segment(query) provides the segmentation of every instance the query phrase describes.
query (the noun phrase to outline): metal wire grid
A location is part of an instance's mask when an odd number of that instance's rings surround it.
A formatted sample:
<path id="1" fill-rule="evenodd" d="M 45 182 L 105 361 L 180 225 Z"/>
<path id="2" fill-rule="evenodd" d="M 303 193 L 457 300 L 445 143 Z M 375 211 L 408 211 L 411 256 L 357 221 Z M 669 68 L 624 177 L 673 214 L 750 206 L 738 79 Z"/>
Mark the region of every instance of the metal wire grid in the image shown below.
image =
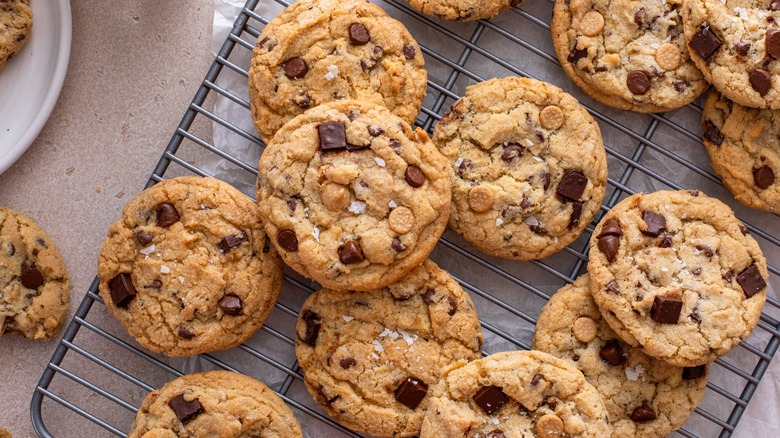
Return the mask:
<path id="1" fill-rule="evenodd" d="M 94 281 L 66 330 L 33 395 L 31 407 L 32 422 L 39 436 L 53 436 L 44 421 L 58 419 L 56 433 L 88 436 L 111 435 L 124 436 L 145 393 L 192 369 L 192 363 L 170 359 L 141 350 L 107 314 Z M 384 9 L 407 24 L 423 25 L 430 35 L 418 36 L 431 78 L 424 107 L 417 123 L 429 132 L 467 84 L 482 81 L 485 66 L 510 74 L 557 80 L 548 73 L 560 73 L 559 64 L 548 42 L 551 1 L 532 3 L 491 20 L 465 24 L 446 23 L 420 15 L 401 0 L 387 0 Z M 561 253 L 542 261 L 523 263 L 487 258 L 448 230 L 431 257 L 451 273 L 472 296 L 479 311 L 486 340 L 484 354 L 515 348 L 529 349 L 537 313 L 552 293 L 584 272 L 592 223 L 582 237 Z M 700 146 L 698 121 L 702 108 L 695 104 L 666 115 L 642 115 L 614 111 L 586 102 L 586 106 L 600 123 L 607 145 L 611 175 L 603 213 L 623 198 L 647 187 L 683 188 L 681 175 L 694 175 L 696 187 L 711 187 L 726 202 L 733 201 L 702 159 L 689 151 Z M 254 179 L 257 167 L 208 142 L 209 123 L 216 129 L 226 129 L 261 148 L 265 147 L 257 135 L 210 110 L 207 100 L 219 95 L 249 110 L 247 97 L 220 85 L 220 79 L 227 75 L 247 76 L 246 68 L 236 59 L 247 56 L 268 17 L 255 12 L 259 0 L 248 0 L 163 154 L 146 186 L 180 174 L 209 175 L 195 163 L 207 156 L 221 158 L 237 173 Z M 294 355 L 294 325 L 301 303 L 317 286 L 288 270 L 282 296 L 265 326 L 248 342 L 230 351 L 200 355 L 197 369 L 219 368 L 243 372 L 265 381 L 292 407 L 302 424 L 314 436 L 360 436 L 338 425 L 316 406 L 302 384 L 302 376 Z M 713 364 L 704 401 L 677 435 L 687 436 L 731 436 L 780 343 L 780 302 L 770 297 L 756 331 L 744 344 Z M 731 203 L 764 250 L 770 265 L 770 288 L 780 288 L 780 240 L 764 230 L 778 230 L 778 216 L 752 211 Z M 514 45 L 523 61 L 513 63 L 510 56 L 493 53 L 501 49 L 497 40 Z M 578 96 L 583 96 L 562 80 L 559 84 Z M 452 44 L 428 45 L 424 43 L 444 39 Z M 288 5 L 282 0 L 275 0 L 279 9 Z M 113 361 L 104 358 L 110 351 Z M 89 403 L 74 401 L 81 397 Z"/>

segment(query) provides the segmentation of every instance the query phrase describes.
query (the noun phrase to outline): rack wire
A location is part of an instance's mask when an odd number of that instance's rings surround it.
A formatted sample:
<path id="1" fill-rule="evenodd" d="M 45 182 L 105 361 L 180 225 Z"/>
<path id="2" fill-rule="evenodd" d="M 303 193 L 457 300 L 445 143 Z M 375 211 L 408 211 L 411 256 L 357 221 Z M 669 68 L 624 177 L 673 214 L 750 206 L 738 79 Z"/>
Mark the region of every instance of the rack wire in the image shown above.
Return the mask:
<path id="1" fill-rule="evenodd" d="M 780 289 L 780 241 L 774 234 L 780 227 L 779 216 L 751 210 L 736 203 L 710 169 L 700 139 L 701 104 L 696 103 L 670 113 L 648 115 L 612 110 L 593 102 L 576 89 L 562 73 L 549 38 L 552 0 L 533 1 L 491 19 L 468 23 L 445 22 L 419 14 L 402 0 L 376 2 L 412 29 L 424 53 L 429 74 L 428 94 L 416 123 L 429 132 L 467 86 L 493 76 L 518 75 L 547 80 L 576 95 L 598 121 L 607 145 L 609 172 L 607 196 L 597 219 L 625 196 L 644 190 L 698 188 L 728 203 L 758 241 L 768 259 L 770 291 Z M 229 351 L 200 355 L 195 361 L 171 359 L 142 350 L 110 316 L 97 292 L 97 279 L 90 287 L 34 391 L 31 407 L 32 422 L 39 436 L 125 436 L 145 393 L 188 371 L 220 368 L 242 372 L 264 381 L 288 403 L 310 436 L 360 436 L 334 422 L 313 402 L 302 383 L 302 375 L 294 354 L 294 325 L 300 306 L 316 285 L 288 270 L 280 299 L 264 327 L 248 342 Z M 551 294 L 586 270 L 588 240 L 594 226 L 590 224 L 580 238 L 563 251 L 542 261 L 524 262 L 509 261 L 484 256 L 448 229 L 431 257 L 470 293 L 481 316 L 486 341 L 483 353 L 530 348 L 536 316 Z M 188 174 L 213 176 L 199 164 L 218 158 L 236 179 L 253 180 L 257 173 L 256 161 L 248 162 L 209 140 L 215 130 L 226 130 L 254 145 L 258 152 L 265 146 L 253 130 L 241 127 L 240 120 L 251 120 L 246 94 L 222 85 L 229 76 L 246 79 L 249 55 L 257 36 L 273 15 L 289 4 L 282 0 L 263 0 L 265 15 L 256 11 L 259 0 L 247 1 L 155 168 L 146 186 L 170 177 Z M 676 436 L 731 436 L 780 344 L 780 302 L 770 296 L 755 332 L 739 347 L 714 363 L 703 402 Z M 230 119 L 212 109 L 217 100 L 226 99 L 244 108 L 245 113 Z"/>

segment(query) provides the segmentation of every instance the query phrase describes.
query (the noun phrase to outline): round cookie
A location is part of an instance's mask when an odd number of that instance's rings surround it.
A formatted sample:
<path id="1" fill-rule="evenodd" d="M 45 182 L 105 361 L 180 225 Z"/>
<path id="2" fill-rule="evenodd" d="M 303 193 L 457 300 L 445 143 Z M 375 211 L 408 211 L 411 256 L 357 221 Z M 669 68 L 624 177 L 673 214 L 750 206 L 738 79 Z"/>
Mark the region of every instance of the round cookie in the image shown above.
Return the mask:
<path id="1" fill-rule="evenodd" d="M 780 21 L 780 3 L 767 1 L 728 0 L 728 4 L 719 0 L 686 0 L 682 11 L 685 36 L 691 57 L 706 78 L 716 89 L 735 102 L 750 107 L 780 109 L 780 82 L 775 77 L 780 71 L 780 65 L 775 61 L 780 55 L 780 30 L 775 22 Z"/>
<path id="2" fill-rule="evenodd" d="M 710 156 L 712 167 L 738 201 L 748 206 L 777 213 L 780 213 L 780 111 L 755 109 L 736 104 L 713 90 L 707 98 L 702 114 L 703 142 Z"/>
<path id="3" fill-rule="evenodd" d="M 248 376 L 233 372 L 218 370 L 185 375 L 167 383 L 163 387 L 148 394 L 141 404 L 128 436 L 129 438 L 185 436 L 190 437 L 224 437 L 303 438 L 301 427 L 289 407 L 266 385 Z"/>
<path id="4" fill-rule="evenodd" d="M 557 0 L 554 6 L 551 27 L 554 45 L 559 60 L 564 70 L 575 84 L 593 98 L 604 104 L 615 108 L 647 113 L 668 111 L 686 105 L 694 100 L 709 86 L 688 55 L 682 30 L 682 0 L 657 1 L 645 0 Z"/>
<path id="5" fill-rule="evenodd" d="M 590 277 L 585 273 L 572 284 L 565 286 L 556 293 L 543 308 L 537 321 L 533 348 L 573 362 L 586 378 L 601 394 L 609 414 L 613 437 L 653 437 L 666 436 L 681 426 L 702 399 L 707 383 L 707 365 L 685 368 L 671 366 L 665 362 L 651 357 L 623 342 L 602 317 L 590 291 Z"/>
<path id="6" fill-rule="evenodd" d="M 31 29 L 33 16 L 32 11 L 28 5 L 28 0 L 4 0 L 0 2 L 0 71 L 4 67 L 6 63 L 14 54 L 18 52 L 27 41 L 27 37 Z"/>
<path id="7" fill-rule="evenodd" d="M 447 162 L 421 128 L 414 131 L 406 123 L 381 106 L 363 102 L 342 100 L 314 108 L 285 125 L 268 145 L 260 160 L 257 187 L 257 200 L 269 235 L 287 264 L 301 274 L 331 289 L 372 290 L 393 283 L 425 260 L 436 244 L 447 223 L 451 188 Z"/>
<path id="8" fill-rule="evenodd" d="M 610 426 L 603 400 L 597 390 L 586 381 L 582 373 L 566 361 L 540 351 L 513 351 L 499 353 L 468 363 L 462 362 L 445 371 L 430 398 L 429 407 L 422 426 L 420 438 L 447 437 L 491 438 L 529 436 L 548 438 L 565 436 L 578 437 L 604 437 L 610 433 Z"/>
<path id="9" fill-rule="evenodd" d="M 708 363 L 723 355 L 749 336 L 759 319 L 766 296 L 767 263 L 757 243 L 725 204 L 698 191 L 661 191 L 649 194 L 637 194 L 623 200 L 604 216 L 591 237 L 588 270 L 591 277 L 593 296 L 606 320 L 623 340 L 635 346 L 641 346 L 647 354 L 676 366 L 691 367 Z"/>
<path id="10" fill-rule="evenodd" d="M 110 227 L 99 256 L 98 269 L 100 294 L 109 310 L 138 342 L 150 350 L 173 356 L 187 356 L 234 347 L 249 338 L 262 324 L 273 308 L 281 286 L 281 263 L 259 220 L 256 203 L 228 184 L 212 178 L 179 177 L 161 182 L 145 190 L 127 203 L 119 220 Z"/>
<path id="11" fill-rule="evenodd" d="M 470 21 L 493 17 L 497 15 L 501 12 L 510 8 L 518 8 L 522 5 L 524 0 L 489 0 L 485 1 L 475 0 L 408 0 L 410 5 L 419 11 L 425 14 L 449 20 Z"/>
<path id="12" fill-rule="evenodd" d="M 421 49 L 403 24 L 387 15 L 381 8 L 364 0 L 301 0 L 286 8 L 263 29 L 254 48 L 249 75 L 249 91 L 252 114 L 256 128 L 267 143 L 284 124 L 307 109 L 333 100 L 352 99 L 383 105 L 408 123 L 413 124 L 421 108 L 427 85 L 427 75 Z"/>
<path id="13" fill-rule="evenodd" d="M 599 209 L 604 195 L 607 178 L 606 154 L 598 125 L 576 99 L 555 86 L 532 79 L 508 77 L 501 79 L 493 79 L 468 87 L 464 97 L 457 101 L 437 125 L 433 138 L 434 142 L 450 161 L 453 186 L 450 226 L 472 244 L 487 254 L 508 258 L 526 260 L 543 258 L 565 247 L 577 238 Z"/>
<path id="14" fill-rule="evenodd" d="M 54 336 L 68 313 L 69 295 L 69 281 L 65 266 L 56 247 L 50 238 L 33 219 L 7 208 L 0 207 L 0 337 L 5 333 L 17 333 L 28 338 L 46 341 Z"/>
<path id="15" fill-rule="evenodd" d="M 429 400 L 426 395 L 437 381 L 443 368 L 460 360 L 469 361 L 480 357 L 483 339 L 476 311 L 470 298 L 450 276 L 431 261 L 427 260 L 400 281 L 388 287 L 367 292 L 344 292 L 322 289 L 311 296 L 303 305 L 296 329 L 296 355 L 303 370 L 307 388 L 317 402 L 335 419 L 351 429 L 379 436 L 407 437 L 417 435 Z"/>

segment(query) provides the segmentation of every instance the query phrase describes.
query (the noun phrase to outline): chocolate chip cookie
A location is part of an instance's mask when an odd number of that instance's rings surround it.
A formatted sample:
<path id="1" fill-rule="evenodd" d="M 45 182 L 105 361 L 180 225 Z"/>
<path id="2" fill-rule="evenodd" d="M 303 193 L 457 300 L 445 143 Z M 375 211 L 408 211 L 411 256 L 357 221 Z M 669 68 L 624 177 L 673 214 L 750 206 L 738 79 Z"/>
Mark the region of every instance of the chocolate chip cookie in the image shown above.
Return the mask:
<path id="1" fill-rule="evenodd" d="M 3 68 L 8 60 L 21 49 L 28 39 L 28 35 L 31 29 L 33 16 L 32 11 L 28 5 L 28 0 L 4 0 L 0 2 L 0 71 Z"/>
<path id="2" fill-rule="evenodd" d="M 468 363 L 462 362 L 446 370 L 430 397 L 428 410 L 422 425 L 420 438 L 446 437 L 493 438 L 522 436 L 551 437 L 571 436 L 576 437 L 602 437 L 610 435 L 610 427 L 604 403 L 596 389 L 587 382 L 582 373 L 566 361 L 540 351 L 513 351 L 499 353 Z"/>
<path id="3" fill-rule="evenodd" d="M 640 112 L 661 112 L 681 107 L 695 100 L 709 85 L 688 54 L 682 29 L 682 0 L 657 1 L 643 0 L 556 0 L 551 26 L 555 50 L 563 68 L 574 83 L 593 98 L 611 107 Z"/>
<path id="4" fill-rule="evenodd" d="M 395 282 L 426 259 L 446 226 L 449 209 L 451 188 L 447 161 L 420 128 L 413 131 L 408 124 L 381 106 L 365 102 L 344 100 L 319 106 L 292 120 L 280 130 L 265 150 L 260 160 L 257 187 L 259 210 L 265 221 L 266 230 L 286 263 L 298 272 L 330 289 L 372 290 Z"/>
<path id="5" fill-rule="evenodd" d="M 33 219 L 7 208 L 0 207 L 0 337 L 5 333 L 17 333 L 28 338 L 46 341 L 52 338 L 68 313 L 69 295 L 69 281 L 65 266 L 56 247 L 51 239 Z"/>
<path id="6" fill-rule="evenodd" d="M 719 0 L 691 0 L 685 2 L 683 9 L 684 34 L 693 60 L 710 83 L 728 98 L 739 104 L 756 108 L 780 109 L 780 86 L 776 77 L 780 71 L 780 65 L 775 61 L 780 55 L 780 29 L 775 21 L 780 20 L 780 3 L 774 1 L 730 0 L 726 3 Z"/>
<path id="7" fill-rule="evenodd" d="M 364 0 L 301 0 L 291 5 L 272 20 L 262 31 L 254 48 L 249 75 L 250 102 L 255 126 L 266 142 L 288 121 L 308 109 L 327 102 L 344 99 L 354 99 L 386 106 L 394 114 L 411 124 L 415 121 L 426 93 L 427 75 L 421 50 L 404 25 L 386 14 L 381 8 Z"/>
<path id="8" fill-rule="evenodd" d="M 510 8 L 518 8 L 523 4 L 523 0 L 489 0 L 485 1 L 475 0 L 408 0 L 410 5 L 421 12 L 425 14 L 449 20 L 469 21 L 493 17 L 497 15 L 501 12 Z"/>
<path id="9" fill-rule="evenodd" d="M 483 339 L 476 311 L 470 298 L 450 276 L 427 259 L 402 279 L 388 287 L 365 292 L 343 292 L 323 289 L 310 296 L 303 306 L 296 327 L 296 354 L 304 373 L 306 386 L 313 397 L 327 412 L 342 424 L 354 430 L 380 436 L 408 437 L 417 435 L 429 400 L 426 396 L 438 380 L 443 368 L 460 360 L 469 361 L 480 357 Z"/>
<path id="10" fill-rule="evenodd" d="M 553 85 L 532 79 L 508 77 L 487 81 L 468 87 L 463 98 L 457 101 L 437 125 L 433 138 L 435 144 L 450 161 L 453 186 L 450 226 L 472 244 L 490 255 L 523 260 L 543 258 L 565 247 L 577 238 L 599 209 L 604 196 L 607 177 L 606 154 L 598 125 L 576 99 Z"/>
<path id="11" fill-rule="evenodd" d="M 571 360 L 593 386 L 601 393 L 609 414 L 613 437 L 657 437 L 666 436 L 681 426 L 702 399 L 707 381 L 707 365 L 685 368 L 672 366 L 661 360 L 655 359 L 622 341 L 602 317 L 590 291 L 590 278 L 586 273 L 571 284 L 560 289 L 543 308 L 537 321 L 533 347 L 561 358 Z"/>
<path id="12" fill-rule="evenodd" d="M 591 239 L 588 269 L 592 283 L 592 294 L 606 320 L 622 339 L 633 346 L 642 347 L 647 354 L 679 367 L 694 367 L 715 360 L 747 338 L 757 324 L 766 298 L 767 274 L 766 261 L 757 243 L 725 204 L 698 191 L 660 191 L 649 194 L 636 194 L 620 202 L 606 215 L 595 229 Z"/>
<path id="13" fill-rule="evenodd" d="M 179 177 L 158 183 L 133 198 L 124 208 L 120 219 L 110 227 L 99 256 L 98 269 L 100 294 L 109 310 L 139 343 L 150 350 L 173 356 L 186 356 L 234 347 L 249 338 L 262 324 L 274 306 L 281 286 L 281 263 L 273 246 L 266 237 L 255 203 L 232 186 L 213 178 Z"/>
<path id="14" fill-rule="evenodd" d="M 163 387 L 148 394 L 141 404 L 128 436 L 132 438 L 185 436 L 190 437 L 279 437 L 303 438 L 301 427 L 290 409 L 275 393 L 262 383 L 245 375 L 227 371 L 218 370 L 185 375 L 167 383 Z"/>
<path id="15" fill-rule="evenodd" d="M 703 142 L 710 156 L 713 169 L 721 178 L 724 184 L 734 195 L 737 200 L 748 206 L 777 213 L 780 212 L 780 137 L 780 110 L 762 110 L 745 107 L 734 102 L 713 90 L 709 95 L 702 112 L 702 122 Z"/>

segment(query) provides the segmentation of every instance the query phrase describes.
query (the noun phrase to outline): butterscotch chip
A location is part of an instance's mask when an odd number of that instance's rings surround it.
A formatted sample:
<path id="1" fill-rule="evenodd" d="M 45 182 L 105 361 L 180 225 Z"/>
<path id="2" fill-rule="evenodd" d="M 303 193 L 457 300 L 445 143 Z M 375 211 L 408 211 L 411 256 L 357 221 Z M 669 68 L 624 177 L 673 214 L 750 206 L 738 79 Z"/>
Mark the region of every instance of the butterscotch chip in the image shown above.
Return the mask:
<path id="1" fill-rule="evenodd" d="M 399 234 L 405 234 L 412 230 L 414 223 L 414 214 L 409 208 L 403 207 L 397 207 L 390 212 L 388 220 L 390 229 Z"/>
<path id="2" fill-rule="evenodd" d="M 468 204 L 472 211 L 479 213 L 485 212 L 491 209 L 495 199 L 494 191 L 489 187 L 482 184 L 471 189 L 468 194 Z"/>
<path id="3" fill-rule="evenodd" d="M 655 55 L 655 60 L 661 68 L 667 71 L 675 70 L 680 65 L 681 59 L 681 55 L 680 51 L 676 45 L 668 43 L 664 43 L 657 48 Z"/>
<path id="4" fill-rule="evenodd" d="M 564 120 L 564 116 L 563 112 L 559 107 L 555 106 L 546 106 L 540 113 L 540 122 L 544 128 L 550 130 L 554 130 L 560 128 L 563 124 Z"/>
<path id="5" fill-rule="evenodd" d="M 580 31 L 586 36 L 592 37 L 598 35 L 603 30 L 604 26 L 604 19 L 602 15 L 598 12 L 592 10 L 584 15 L 580 22 Z"/>
<path id="6" fill-rule="evenodd" d="M 323 205 L 330 211 L 341 211 L 346 209 L 349 205 L 351 200 L 349 190 L 343 185 L 332 183 L 327 183 L 322 187 L 321 196 Z"/>
<path id="7" fill-rule="evenodd" d="M 537 422 L 536 427 L 537 435 L 541 438 L 550 438 L 562 436 L 564 431 L 564 425 L 562 420 L 558 416 L 550 414 L 543 415 Z"/>
<path id="8" fill-rule="evenodd" d="M 586 317 L 581 317 L 576 320 L 572 330 L 574 335 L 576 339 L 582 342 L 588 343 L 596 337 L 597 333 L 597 326 L 595 322 L 590 318 Z"/>

